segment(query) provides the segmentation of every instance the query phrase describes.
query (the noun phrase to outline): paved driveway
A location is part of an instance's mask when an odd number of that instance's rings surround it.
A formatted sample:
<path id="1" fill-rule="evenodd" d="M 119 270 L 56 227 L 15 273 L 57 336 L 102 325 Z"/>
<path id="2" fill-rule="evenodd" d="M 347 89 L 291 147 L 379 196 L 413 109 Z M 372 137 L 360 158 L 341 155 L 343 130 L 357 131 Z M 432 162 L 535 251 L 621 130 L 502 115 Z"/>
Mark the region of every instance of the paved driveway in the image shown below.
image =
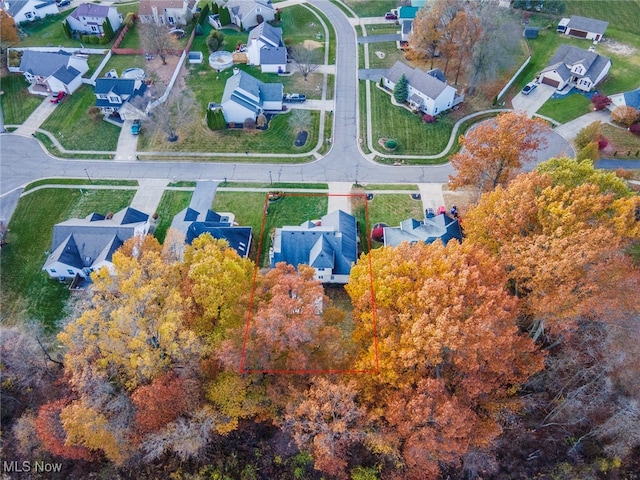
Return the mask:
<path id="1" fill-rule="evenodd" d="M 538 84 L 537 88 L 527 96 L 519 93 L 513 98 L 512 103 L 514 110 L 525 111 L 531 116 L 552 96 L 556 89 L 551 86 L 543 84 Z"/>

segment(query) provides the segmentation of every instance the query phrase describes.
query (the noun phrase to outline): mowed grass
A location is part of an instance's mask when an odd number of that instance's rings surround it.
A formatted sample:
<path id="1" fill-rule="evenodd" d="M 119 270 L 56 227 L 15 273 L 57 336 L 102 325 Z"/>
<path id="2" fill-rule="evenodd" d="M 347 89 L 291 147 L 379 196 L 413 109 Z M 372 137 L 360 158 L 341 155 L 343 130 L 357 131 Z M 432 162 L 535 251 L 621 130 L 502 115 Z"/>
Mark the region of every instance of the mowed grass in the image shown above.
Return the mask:
<path id="1" fill-rule="evenodd" d="M 408 218 L 413 218 L 420 219 L 424 217 L 424 213 L 421 200 L 413 200 L 410 194 L 375 194 L 373 199 L 369 201 L 369 220 L 372 225 L 376 223 L 385 223 L 391 226 L 397 226 L 404 220 Z"/>
<path id="2" fill-rule="evenodd" d="M 548 99 L 536 113 L 549 117 L 560 123 L 565 123 L 575 119 L 591 111 L 592 109 L 590 100 L 583 95 L 578 93 L 574 93 L 558 99 Z"/>
<path id="3" fill-rule="evenodd" d="M 157 209 L 159 220 L 158 224 L 156 227 L 154 234 L 160 243 L 164 242 L 166 234 L 172 223 L 174 216 L 184 209 L 188 207 L 193 193 L 192 191 L 170 190 L 166 190 L 163 195 Z"/>
<path id="4" fill-rule="evenodd" d="M 64 315 L 65 304 L 69 294 L 67 287 L 51 279 L 41 269 L 47 257 L 45 252 L 49 251 L 54 224 L 75 216 L 83 217 L 94 211 L 105 213 L 118 211 L 129 204 L 134 194 L 134 190 L 84 190 L 69 188 L 71 189 L 42 189 L 22 197 L 10 222 L 7 237 L 8 245 L 3 248 L 0 258 L 0 275 L 2 286 L 0 293 L 3 321 L 21 321 L 34 319 L 39 321 L 50 331 L 55 330 L 57 323 Z"/>
<path id="5" fill-rule="evenodd" d="M 376 86 L 372 84 L 371 89 L 372 139 L 374 146 L 383 154 L 382 147 L 376 146 L 379 138 L 392 138 L 398 141 L 398 146 L 394 154 L 430 155 L 442 152 L 445 148 L 448 142 L 455 122 L 450 117 L 446 116 L 439 118 L 436 124 L 423 124 L 421 117 L 401 107 L 392 105 L 389 94 L 382 91 Z"/>
<path id="6" fill-rule="evenodd" d="M 91 120 L 86 111 L 95 104 L 95 97 L 92 86 L 83 85 L 72 95 L 59 104 L 53 112 L 42 125 L 41 128 L 50 132 L 56 137 L 63 147 L 69 150 L 83 150 L 116 151 L 118 139 L 120 132 L 119 128 L 102 120 Z"/>
<path id="7" fill-rule="evenodd" d="M 22 47 L 52 46 L 75 47 L 81 48 L 79 40 L 67 38 L 62 25 L 62 21 L 71 14 L 73 10 L 68 10 L 62 13 L 54 15 L 49 15 L 44 18 L 36 20 L 32 22 L 26 22 L 20 26 L 25 35 L 20 35 L 20 40 L 17 46 Z M 106 45 L 95 45 L 96 48 L 103 48 L 108 49 L 110 44 Z"/>
<path id="8" fill-rule="evenodd" d="M 632 32 L 638 32 L 638 22 L 640 18 L 640 0 L 608 0 L 604 1 L 586 0 L 566 0 L 567 9 L 563 16 L 578 15 L 608 21 L 610 24 L 607 31 L 606 36 L 610 36 L 610 29 Z"/>
<path id="9" fill-rule="evenodd" d="M 601 152 L 601 157 L 605 158 L 619 158 L 638 159 L 640 156 L 640 136 L 635 135 L 624 129 L 607 124 L 603 124 L 602 131 L 603 136 L 609 140 L 609 145 L 604 152 Z M 614 152 L 617 152 L 615 156 L 613 156 Z"/>
<path id="10" fill-rule="evenodd" d="M 383 17 L 386 12 L 398 6 L 398 2 L 395 0 L 379 0 L 375 1 L 367 0 L 346 0 L 343 2 L 353 9 L 359 17 L 376 17 L 378 16 Z"/>
<path id="11" fill-rule="evenodd" d="M 22 124 L 29 116 L 42 102 L 44 98 L 29 94 L 27 89 L 28 84 L 23 75 L 18 73 L 9 73 L 0 77 L 0 90 L 4 92 L 0 97 L 2 112 L 4 119 L 4 123 L 9 125 L 16 124 Z"/>
<path id="12" fill-rule="evenodd" d="M 126 186 L 138 186 L 138 180 L 104 180 L 100 179 L 94 180 L 90 180 L 86 178 L 78 178 L 74 179 L 70 178 L 50 178 L 48 179 L 43 179 L 35 181 L 27 185 L 24 189 L 25 192 L 44 185 L 103 185 Z"/>
<path id="13" fill-rule="evenodd" d="M 396 61 L 403 61 L 405 57 L 402 51 L 397 48 L 396 42 L 382 42 L 378 43 L 369 44 L 369 68 L 389 68 L 393 66 Z"/>

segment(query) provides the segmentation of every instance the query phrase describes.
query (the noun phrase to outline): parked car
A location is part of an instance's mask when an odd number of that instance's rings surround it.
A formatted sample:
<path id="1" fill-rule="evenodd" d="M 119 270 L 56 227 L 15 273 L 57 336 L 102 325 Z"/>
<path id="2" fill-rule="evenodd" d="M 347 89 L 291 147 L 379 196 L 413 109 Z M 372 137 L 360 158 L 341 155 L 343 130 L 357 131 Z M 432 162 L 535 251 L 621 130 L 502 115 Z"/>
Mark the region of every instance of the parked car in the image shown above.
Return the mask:
<path id="1" fill-rule="evenodd" d="M 529 82 L 521 91 L 523 95 L 529 95 L 537 86 L 538 85 L 534 82 Z"/>
<path id="2" fill-rule="evenodd" d="M 384 18 L 387 20 L 396 20 L 398 19 L 397 14 L 396 14 L 392 12 L 386 12 Z"/>
<path id="3" fill-rule="evenodd" d="M 63 100 L 66 95 L 67 94 L 63 91 L 59 91 L 58 93 L 54 94 L 50 101 L 55 104 L 59 103 Z"/>
<path id="4" fill-rule="evenodd" d="M 294 93 L 290 93 L 292 94 L 285 94 L 283 98 L 283 102 L 296 103 L 301 103 L 306 101 L 306 95 L 302 94 Z"/>
<path id="5" fill-rule="evenodd" d="M 132 124 L 131 127 L 131 133 L 134 135 L 138 135 L 140 132 L 141 126 L 141 122 L 139 119 L 135 119 Z"/>
<path id="6" fill-rule="evenodd" d="M 57 1 L 56 4 L 59 7 L 61 7 L 70 5 L 70 0 L 59 0 L 61 1 Z"/>

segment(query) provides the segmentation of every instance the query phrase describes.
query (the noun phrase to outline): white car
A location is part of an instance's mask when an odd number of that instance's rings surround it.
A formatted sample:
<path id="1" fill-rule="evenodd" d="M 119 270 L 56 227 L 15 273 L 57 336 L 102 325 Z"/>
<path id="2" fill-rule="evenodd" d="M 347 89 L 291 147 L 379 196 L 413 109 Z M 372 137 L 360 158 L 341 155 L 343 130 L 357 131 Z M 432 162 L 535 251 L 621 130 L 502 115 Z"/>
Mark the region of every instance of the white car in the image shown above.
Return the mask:
<path id="1" fill-rule="evenodd" d="M 529 95 L 537 86 L 538 85 L 534 82 L 529 82 L 521 91 L 522 94 L 525 95 Z"/>

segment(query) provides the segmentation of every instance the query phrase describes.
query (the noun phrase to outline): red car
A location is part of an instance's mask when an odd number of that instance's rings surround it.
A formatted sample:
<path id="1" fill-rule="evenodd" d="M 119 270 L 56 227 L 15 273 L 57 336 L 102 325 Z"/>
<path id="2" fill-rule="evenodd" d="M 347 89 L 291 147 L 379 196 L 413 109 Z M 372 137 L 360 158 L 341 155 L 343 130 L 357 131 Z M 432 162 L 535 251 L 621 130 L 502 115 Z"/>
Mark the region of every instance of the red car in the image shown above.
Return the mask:
<path id="1" fill-rule="evenodd" d="M 67 94 L 63 91 L 61 91 L 56 94 L 54 94 L 53 98 L 50 99 L 51 103 L 59 103 L 63 100 L 66 95 Z"/>
<path id="2" fill-rule="evenodd" d="M 386 12 L 384 18 L 387 20 L 397 20 L 397 18 L 398 18 L 396 14 L 392 12 Z"/>

